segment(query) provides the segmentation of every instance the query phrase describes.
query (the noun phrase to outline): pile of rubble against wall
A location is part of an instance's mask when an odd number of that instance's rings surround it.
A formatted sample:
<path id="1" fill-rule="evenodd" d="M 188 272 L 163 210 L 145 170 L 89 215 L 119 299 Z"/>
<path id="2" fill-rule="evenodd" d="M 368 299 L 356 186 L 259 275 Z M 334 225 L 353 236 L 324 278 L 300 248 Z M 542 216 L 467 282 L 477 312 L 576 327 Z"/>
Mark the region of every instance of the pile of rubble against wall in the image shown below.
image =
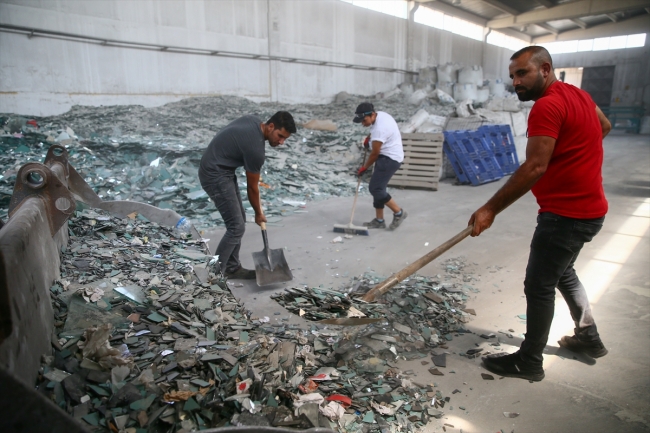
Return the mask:
<path id="1" fill-rule="evenodd" d="M 205 148 L 216 132 L 231 121 L 244 114 L 254 114 L 266 121 L 276 110 L 287 110 L 293 114 L 299 126 L 298 132 L 287 141 L 287 146 L 267 149 L 267 159 L 262 176 L 262 198 L 270 224 L 279 223 L 283 215 L 304 211 L 308 201 L 353 194 L 355 182 L 353 174 L 361 159 L 360 144 L 367 133 L 367 129 L 351 122 L 356 106 L 363 101 L 371 101 L 377 110 L 389 112 L 400 125 L 402 132 L 419 132 L 432 133 L 455 129 L 474 129 L 483 124 L 510 124 L 517 141 L 525 134 L 528 108 L 521 105 L 512 94 L 502 97 L 494 95 L 480 104 L 466 99 L 458 103 L 439 88 L 443 84 L 426 81 L 427 73 L 422 73 L 416 91 L 411 84 L 369 97 L 339 93 L 332 103 L 319 105 L 263 103 L 257 104 L 246 99 L 232 96 L 192 98 L 154 108 L 138 106 L 75 106 L 63 115 L 35 118 L 6 114 L 0 115 L 0 218 L 5 219 L 16 173 L 22 164 L 32 161 L 42 162 L 48 147 L 53 143 L 66 146 L 71 156 L 71 162 L 103 200 L 132 200 L 172 209 L 190 218 L 201 228 L 224 224 L 215 207 L 200 187 L 197 174 L 198 164 Z M 240 189 L 245 197 L 246 192 L 245 177 L 240 169 Z M 252 207 L 245 201 L 249 215 L 253 215 Z M 472 69 L 474 78 L 481 70 Z"/>
<path id="2" fill-rule="evenodd" d="M 474 311 L 465 307 L 477 281 L 464 258 L 448 259 L 442 266 L 444 273 L 435 277 L 411 276 L 371 305 L 355 299 L 385 277 L 369 273 L 356 277 L 339 288 L 292 287 L 274 297 L 290 311 L 296 311 L 293 324 L 287 316 L 255 317 L 230 293 L 237 288 L 222 279 L 213 284 L 206 269 L 211 258 L 203 253 L 198 243 L 175 238 L 172 230 L 137 217 L 118 219 L 96 209 L 78 210 L 69 222 L 70 244 L 63 254 L 60 279 L 51 289 L 57 338 L 53 355 L 44 357 L 36 389 L 93 431 L 189 432 L 198 429 L 233 425 L 256 426 L 328 427 L 341 432 L 406 432 L 445 422 L 445 413 L 456 403 L 456 391 L 438 386 L 434 381 L 456 357 L 445 352 L 447 342 L 468 332 L 462 327 Z M 347 317 L 351 314 L 381 319 L 372 325 L 347 328 L 332 327 L 315 322 L 297 321 L 299 316 L 310 319 Z M 427 377 L 399 369 L 399 359 L 420 359 L 423 365 L 431 364 Z M 500 347 L 496 336 L 486 336 L 485 349 L 473 346 L 459 355 L 472 358 Z"/>
<path id="3" fill-rule="evenodd" d="M 202 152 L 217 131 L 231 121 L 242 115 L 255 114 L 265 121 L 277 110 L 286 109 L 293 114 L 299 126 L 298 132 L 288 140 L 287 145 L 276 148 L 267 147 L 267 158 L 261 178 L 263 205 L 270 224 L 279 223 L 284 215 L 303 211 L 309 201 L 353 194 L 356 181 L 353 174 L 361 159 L 360 144 L 368 131 L 352 122 L 356 105 L 367 98 L 350 97 L 331 104 L 310 105 L 257 104 L 243 98 L 233 97 L 192 98 L 154 108 L 136 106 L 74 107 L 67 113 L 57 116 L 33 118 L 8 114 L 0 115 L 0 123 L 3 129 L 0 141 L 0 218 L 6 219 L 9 201 L 18 169 L 25 163 L 31 161 L 42 162 L 49 147 L 53 143 L 64 145 L 70 154 L 70 161 L 103 200 L 132 200 L 151 204 L 161 208 L 170 208 L 194 220 L 198 227 L 222 225 L 221 217 L 200 186 L 197 173 Z M 375 100 L 378 110 L 390 111 L 400 123 L 412 115 L 414 108 L 399 95 L 389 99 Z M 239 183 L 242 196 L 246 195 L 245 177 L 240 169 Z M 251 218 L 254 212 L 246 200 L 244 204 Z M 450 113 L 453 108 L 440 108 Z M 362 187 L 361 194 L 368 192 Z"/>

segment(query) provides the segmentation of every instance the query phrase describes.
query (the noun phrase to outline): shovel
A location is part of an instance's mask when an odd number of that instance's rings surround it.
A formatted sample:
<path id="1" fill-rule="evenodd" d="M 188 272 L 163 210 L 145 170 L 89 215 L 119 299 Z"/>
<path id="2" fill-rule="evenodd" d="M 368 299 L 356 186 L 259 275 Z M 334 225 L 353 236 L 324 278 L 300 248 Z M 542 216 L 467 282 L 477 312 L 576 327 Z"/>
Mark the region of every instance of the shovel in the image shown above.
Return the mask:
<path id="1" fill-rule="evenodd" d="M 266 224 L 262 221 L 261 229 L 264 245 L 263 251 L 252 253 L 256 274 L 256 279 L 258 286 L 262 286 L 275 283 L 291 281 L 293 276 L 287 263 L 282 249 L 270 249 L 268 243 Z"/>

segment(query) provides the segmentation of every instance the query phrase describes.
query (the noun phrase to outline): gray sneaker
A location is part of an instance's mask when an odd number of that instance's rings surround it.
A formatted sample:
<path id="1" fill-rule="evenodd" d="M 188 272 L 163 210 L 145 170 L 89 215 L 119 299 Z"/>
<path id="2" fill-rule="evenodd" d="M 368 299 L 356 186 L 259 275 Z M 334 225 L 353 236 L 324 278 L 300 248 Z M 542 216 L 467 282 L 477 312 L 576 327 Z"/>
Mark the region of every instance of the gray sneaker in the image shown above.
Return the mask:
<path id="1" fill-rule="evenodd" d="M 386 228 L 386 224 L 385 221 L 380 221 L 376 218 L 375 217 L 372 221 L 363 223 L 363 226 L 370 228 Z"/>
<path id="2" fill-rule="evenodd" d="M 402 209 L 402 216 L 396 216 L 395 214 L 392 222 L 388 228 L 390 230 L 394 230 L 400 226 L 404 219 L 406 219 L 408 215 L 407 212 Z"/>

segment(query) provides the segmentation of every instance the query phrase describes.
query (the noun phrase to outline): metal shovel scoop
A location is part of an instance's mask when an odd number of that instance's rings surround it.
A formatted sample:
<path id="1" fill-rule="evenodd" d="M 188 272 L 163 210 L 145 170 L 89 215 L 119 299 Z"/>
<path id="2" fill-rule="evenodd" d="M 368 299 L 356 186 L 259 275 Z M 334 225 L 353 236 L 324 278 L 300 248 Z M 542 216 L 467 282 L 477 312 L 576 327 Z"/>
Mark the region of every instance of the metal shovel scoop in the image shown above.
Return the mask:
<path id="1" fill-rule="evenodd" d="M 264 245 L 263 251 L 252 253 L 256 274 L 256 279 L 258 286 L 262 286 L 274 283 L 290 281 L 294 278 L 287 263 L 282 249 L 269 249 L 266 227 L 266 223 L 262 222 L 261 229 Z"/>

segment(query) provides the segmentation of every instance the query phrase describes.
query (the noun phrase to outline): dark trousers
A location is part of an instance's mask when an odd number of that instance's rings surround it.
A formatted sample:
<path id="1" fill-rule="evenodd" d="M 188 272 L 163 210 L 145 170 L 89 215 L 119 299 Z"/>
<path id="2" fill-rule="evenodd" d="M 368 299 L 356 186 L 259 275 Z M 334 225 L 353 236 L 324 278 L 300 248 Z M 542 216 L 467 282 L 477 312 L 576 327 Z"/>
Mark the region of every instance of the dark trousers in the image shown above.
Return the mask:
<path id="1" fill-rule="evenodd" d="M 554 313 L 555 290 L 556 286 L 567 303 L 575 324 L 575 334 L 581 341 L 588 342 L 600 341 L 586 292 L 575 271 L 574 264 L 584 244 L 591 241 L 600 230 L 605 217 L 585 220 L 569 218 L 547 212 L 538 215 L 536 229 L 532 240 L 524 285 L 527 302 L 527 333 L 520 349 L 521 357 L 528 361 L 541 363 L 543 361 L 542 352 L 546 345 Z"/>
<path id="2" fill-rule="evenodd" d="M 369 183 L 369 191 L 373 197 L 373 207 L 377 209 L 383 209 L 386 203 L 390 201 L 392 197 L 387 192 L 386 188 L 391 178 L 402 164 L 384 155 L 380 155 L 374 164 L 373 174 Z"/>
<path id="3" fill-rule="evenodd" d="M 232 272 L 238 269 L 241 265 L 239 258 L 239 254 L 241 242 L 245 229 L 246 216 L 237 182 L 237 177 L 234 170 L 222 169 L 219 168 L 209 179 L 205 179 L 200 175 L 201 184 L 203 188 L 215 204 L 225 223 L 226 227 L 226 232 L 219 244 L 215 254 L 219 256 L 220 271 Z"/>

